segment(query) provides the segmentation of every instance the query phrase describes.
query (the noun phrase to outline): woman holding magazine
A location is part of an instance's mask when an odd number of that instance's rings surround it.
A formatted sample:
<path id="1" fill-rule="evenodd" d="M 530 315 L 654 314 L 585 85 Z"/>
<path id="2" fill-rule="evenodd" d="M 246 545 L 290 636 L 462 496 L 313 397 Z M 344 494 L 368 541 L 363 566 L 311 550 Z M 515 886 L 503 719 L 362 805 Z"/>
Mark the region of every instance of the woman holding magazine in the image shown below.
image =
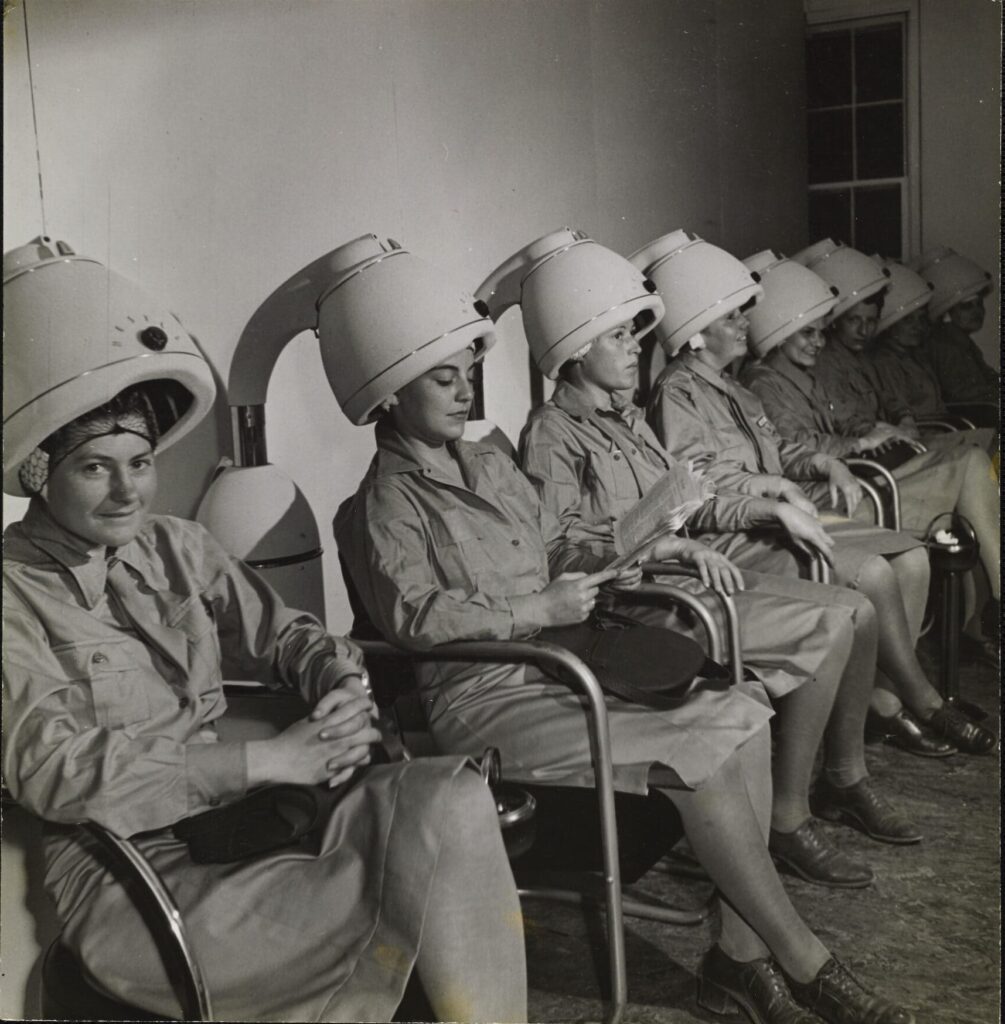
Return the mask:
<path id="1" fill-rule="evenodd" d="M 542 255 L 524 278 L 519 296 L 532 352 L 543 373 L 559 378 L 552 398 L 533 412 L 521 438 L 521 463 L 547 509 L 558 517 L 566 545 L 608 561 L 615 556 L 615 533 L 656 487 L 674 491 L 684 504 L 679 515 L 696 537 L 666 531 L 641 553 L 646 559 L 677 562 L 696 567 L 705 582 L 734 595 L 739 611 L 745 660 L 775 698 L 779 719 L 770 846 L 777 858 L 806 880 L 825 886 L 843 887 L 868 884 L 870 868 L 838 851 L 812 821 L 808 799 L 815 757 L 822 738 L 825 743 L 825 781 L 822 786 L 832 803 L 866 804 L 870 832 L 892 842 L 918 842 L 919 831 L 872 788 L 864 764 L 863 729 L 875 667 L 876 621 L 872 603 L 854 592 L 798 579 L 798 560 L 785 543 L 829 551 L 830 541 L 815 519 L 784 502 L 712 491 L 667 454 L 628 396 L 635 386 L 640 333 L 646 333 L 644 297 L 650 299 L 644 278 L 622 258 L 586 239 L 561 249 L 568 240 L 560 237 L 531 244 L 526 253 L 557 243 L 558 252 Z M 806 618 L 809 609 L 850 612 L 854 628 L 851 654 L 844 665 L 832 659 L 831 640 Z M 689 624 L 669 610 L 629 599 L 618 601 L 616 609 L 638 621 L 688 631 Z M 497 316 L 514 298 L 503 273 L 506 264 L 478 290 Z M 811 681 L 783 698 L 773 681 L 790 672 Z M 566 307 L 568 317 L 548 320 L 539 311 Z M 580 286 L 573 296 L 560 285 L 572 279 Z M 687 581 L 673 581 L 693 591 L 703 589 Z"/>
<path id="2" fill-rule="evenodd" d="M 567 543 L 558 523 L 508 456 L 495 446 L 461 439 L 472 401 L 474 365 L 492 339 L 491 326 L 469 299 L 443 287 L 445 312 L 425 332 L 403 298 L 406 264 L 392 280 L 391 258 L 347 269 L 367 303 L 352 304 L 352 326 L 339 335 L 341 367 L 367 361 L 374 385 L 354 422 L 377 420 L 375 457 L 355 496 L 341 506 L 334 525 L 338 545 L 368 616 L 385 637 L 404 647 L 425 649 L 452 639 L 531 637 L 543 626 L 572 626 L 589 618 L 609 560 Z M 911 1024 L 913 1014 L 872 994 L 853 978 L 803 923 L 784 891 L 764 845 L 771 810 L 769 708 L 756 678 L 734 686 L 699 675 L 689 682 L 678 705 L 668 711 L 608 697 L 615 785 L 621 792 L 648 793 L 673 802 L 695 852 L 721 893 L 721 935 L 702 963 L 698 1001 L 716 1013 L 728 1013 L 737 1002 L 757 1024 L 810 1024 L 816 1013 L 833 1024 Z M 593 785 L 581 700 L 533 665 L 423 661 L 416 672 L 429 727 L 440 749 L 466 753 L 496 744 L 511 778 L 567 786 Z M 815 622 L 845 658 L 852 641 L 849 609 L 806 604 L 798 613 Z M 371 330 L 376 301 L 415 319 L 399 332 Z M 332 300 L 350 306 L 349 286 Z M 402 371 L 391 381 L 387 365 Z"/>

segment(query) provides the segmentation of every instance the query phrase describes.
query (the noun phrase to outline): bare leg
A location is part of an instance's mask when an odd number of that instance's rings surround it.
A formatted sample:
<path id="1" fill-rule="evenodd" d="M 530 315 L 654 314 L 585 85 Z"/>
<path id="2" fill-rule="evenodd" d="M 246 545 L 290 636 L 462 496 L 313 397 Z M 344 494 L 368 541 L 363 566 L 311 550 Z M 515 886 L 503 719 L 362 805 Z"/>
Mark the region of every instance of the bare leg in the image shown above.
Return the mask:
<path id="1" fill-rule="evenodd" d="M 998 487 L 990 460 L 980 449 L 971 448 L 963 484 L 955 509 L 966 517 L 973 526 L 980 545 L 980 556 L 990 584 L 992 597 L 1000 601 L 1000 539 Z"/>
<path id="2" fill-rule="evenodd" d="M 837 786 L 850 787 L 867 776 L 864 751 L 864 727 L 874 683 L 878 641 L 876 611 L 868 599 L 852 591 L 844 590 L 845 595 L 853 599 L 854 632 L 851 653 L 848 658 L 824 737 L 825 745 L 824 768 L 827 779 Z"/>
<path id="3" fill-rule="evenodd" d="M 878 664 L 884 675 L 880 684 L 894 687 L 899 700 L 915 713 L 923 717 L 942 704 L 942 699 L 925 674 L 914 652 L 916 632 L 905 614 L 905 600 L 899 584 L 900 579 L 905 579 L 909 591 L 911 616 L 920 619 L 918 593 L 922 586 L 927 589 L 927 557 L 922 549 L 902 554 L 897 560 L 900 570 L 877 555 L 864 564 L 858 579 L 858 589 L 872 601 L 878 616 Z M 882 714 L 890 714 L 880 704 L 883 698 L 873 698 L 873 706 Z"/>
<path id="4" fill-rule="evenodd" d="M 471 771 L 459 774 L 451 791 L 450 810 L 431 891 L 416 965 L 426 996 L 440 1021 L 523 1022 L 527 1021 L 527 986 L 521 910 L 492 802 L 481 779 Z"/>
<path id="5" fill-rule="evenodd" d="M 697 791 L 664 790 L 679 811 L 691 847 L 731 908 L 724 918 L 724 927 L 729 927 L 731 947 L 746 960 L 764 955 L 764 947 L 791 976 L 801 981 L 812 980 L 831 954 L 801 919 L 780 882 L 764 841 L 764 824 L 751 802 L 741 756 L 734 752 L 718 772 Z M 759 804 L 763 803 L 764 783 L 750 780 Z M 753 751 L 754 758 L 763 761 L 763 755 Z M 766 746 L 766 737 L 757 741 Z"/>
<path id="6" fill-rule="evenodd" d="M 781 832 L 792 832 L 808 819 L 810 812 L 808 796 L 816 755 L 830 716 L 845 666 L 853 647 L 853 627 L 850 618 L 840 610 L 829 611 L 827 618 L 820 625 L 826 625 L 831 641 L 828 656 L 819 664 L 816 676 L 795 690 L 774 702 L 779 718 L 778 740 L 774 765 L 774 799 L 772 811 L 772 827 Z"/>

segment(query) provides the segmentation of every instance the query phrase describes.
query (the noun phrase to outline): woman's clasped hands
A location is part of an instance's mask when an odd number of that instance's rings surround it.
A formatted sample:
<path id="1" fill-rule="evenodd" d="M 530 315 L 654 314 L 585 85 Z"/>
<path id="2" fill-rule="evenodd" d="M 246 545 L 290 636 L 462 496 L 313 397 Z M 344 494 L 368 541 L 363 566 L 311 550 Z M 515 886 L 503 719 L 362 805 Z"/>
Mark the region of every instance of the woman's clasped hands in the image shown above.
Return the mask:
<path id="1" fill-rule="evenodd" d="M 295 722 L 276 736 L 268 739 L 247 742 L 248 788 L 271 783 L 326 784 L 333 787 L 347 780 L 357 768 L 370 762 L 373 745 L 381 741 L 381 734 L 374 724 L 374 707 L 369 695 L 359 688 L 343 685 L 331 690 L 321 697 L 309 715 Z M 342 682 L 349 683 L 354 677 L 348 677 Z"/>

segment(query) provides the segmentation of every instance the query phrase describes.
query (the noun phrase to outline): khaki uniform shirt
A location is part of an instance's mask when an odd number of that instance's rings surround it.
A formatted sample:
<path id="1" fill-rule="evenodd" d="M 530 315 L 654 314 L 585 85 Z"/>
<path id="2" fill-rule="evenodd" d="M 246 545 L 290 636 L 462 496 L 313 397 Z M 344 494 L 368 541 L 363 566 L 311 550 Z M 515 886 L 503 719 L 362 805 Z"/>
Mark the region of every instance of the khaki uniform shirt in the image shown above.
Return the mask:
<path id="1" fill-rule="evenodd" d="M 266 583 L 229 555 L 198 524 L 164 516 L 151 516 L 133 541 L 115 551 L 133 584 L 129 607 L 136 621 L 124 621 L 108 600 L 105 548 L 92 549 L 52 521 L 41 499 L 34 499 L 24 520 L 5 530 L 3 708 L 5 781 L 16 800 L 40 817 L 65 824 L 90 818 L 122 836 L 162 827 L 244 793 L 247 785 L 244 743 L 218 743 L 213 723 L 226 711 L 222 675 L 296 689 L 311 703 L 363 664 L 357 650 L 346 641 L 331 638 L 311 615 L 287 608 Z"/>
<path id="2" fill-rule="evenodd" d="M 872 425 L 846 436 L 837 423 L 834 405 L 814 375 L 795 365 L 781 352 L 777 350 L 760 362 L 748 364 L 741 373 L 741 382 L 760 399 L 770 420 L 784 438 L 800 442 L 815 450 L 839 457 L 854 454 L 856 438 L 869 432 Z"/>
<path id="3" fill-rule="evenodd" d="M 557 513 L 566 539 L 609 558 L 614 556 L 614 522 L 631 509 L 677 460 L 667 452 L 645 421 L 641 409 L 629 402 L 601 410 L 586 393 L 560 380 L 550 401 L 533 411 L 520 438 L 521 463 L 548 509 Z M 695 533 L 735 532 L 771 523 L 762 501 L 722 489 L 688 520 L 688 529 Z"/>
<path id="4" fill-rule="evenodd" d="M 971 336 L 949 321 L 943 321 L 934 325 L 927 339 L 927 354 L 940 384 L 945 402 L 987 402 L 998 406 L 1000 399 L 1000 376 L 986 361 L 979 347 Z"/>
<path id="5" fill-rule="evenodd" d="M 697 354 L 689 352 L 670 363 L 657 380 L 650 404 L 650 421 L 671 452 L 679 459 L 691 459 L 719 486 L 740 491 L 752 474 L 764 474 L 798 481 L 826 479 L 832 457 L 813 450 L 799 441 L 788 440 L 779 433 L 757 396 L 738 384 L 728 376 L 717 373 L 701 361 Z"/>
<path id="6" fill-rule="evenodd" d="M 819 353 L 813 375 L 817 385 L 833 406 L 832 414 L 840 433 L 858 436 L 868 433 L 878 421 L 896 424 L 911 413 L 909 406 L 896 394 L 883 395 L 870 359 L 866 355 L 852 352 L 839 342 L 830 338 Z"/>
<path id="7" fill-rule="evenodd" d="M 890 345 L 878 343 L 869 356 L 884 405 L 908 407 L 916 418 L 931 418 L 945 415 L 947 410 L 943 400 L 938 377 L 927 357 L 925 349 L 921 347 L 911 350 L 899 351 Z"/>

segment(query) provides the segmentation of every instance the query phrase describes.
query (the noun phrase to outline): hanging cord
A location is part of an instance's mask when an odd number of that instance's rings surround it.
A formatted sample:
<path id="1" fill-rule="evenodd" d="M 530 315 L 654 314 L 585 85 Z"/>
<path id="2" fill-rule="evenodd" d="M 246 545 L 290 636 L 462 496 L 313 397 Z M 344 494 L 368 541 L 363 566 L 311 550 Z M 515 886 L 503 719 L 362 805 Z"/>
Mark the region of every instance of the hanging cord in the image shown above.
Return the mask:
<path id="1" fill-rule="evenodd" d="M 29 34 L 27 12 L 28 0 L 22 0 L 23 17 L 25 30 L 26 53 L 28 68 L 29 86 L 35 142 L 36 159 L 41 210 L 42 230 L 42 236 L 48 236 L 46 221 L 39 138 L 36 108 Z"/>

